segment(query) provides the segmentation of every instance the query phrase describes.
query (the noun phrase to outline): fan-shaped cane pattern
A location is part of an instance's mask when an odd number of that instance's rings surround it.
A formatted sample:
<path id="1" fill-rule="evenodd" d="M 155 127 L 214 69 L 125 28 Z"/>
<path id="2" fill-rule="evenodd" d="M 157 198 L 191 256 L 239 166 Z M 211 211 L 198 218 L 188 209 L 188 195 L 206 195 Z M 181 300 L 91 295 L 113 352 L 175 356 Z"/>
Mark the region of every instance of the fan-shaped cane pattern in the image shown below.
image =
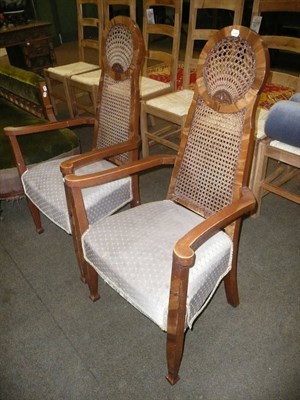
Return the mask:
<path id="1" fill-rule="evenodd" d="M 197 103 L 193 121 L 189 135 L 182 162 L 177 178 L 174 194 L 178 197 L 194 205 L 207 216 L 211 215 L 226 206 L 232 201 L 236 167 L 239 155 L 241 138 L 245 115 L 245 110 L 231 114 L 219 113 L 208 106 L 204 101 L 199 98 Z"/>
<path id="2" fill-rule="evenodd" d="M 221 103 L 235 103 L 245 95 L 252 85 L 255 77 L 256 63 L 256 59 L 255 54 L 247 41 L 239 37 L 231 37 L 224 39 L 217 43 L 208 55 L 203 68 L 204 82 L 208 93 L 212 98 Z"/>
<path id="3" fill-rule="evenodd" d="M 126 72 L 130 66 L 132 62 L 133 54 L 133 45 L 132 34 L 128 28 L 128 27 L 123 24 L 115 24 L 111 29 L 108 34 L 106 42 L 106 56 L 108 64 L 115 72 Z"/>

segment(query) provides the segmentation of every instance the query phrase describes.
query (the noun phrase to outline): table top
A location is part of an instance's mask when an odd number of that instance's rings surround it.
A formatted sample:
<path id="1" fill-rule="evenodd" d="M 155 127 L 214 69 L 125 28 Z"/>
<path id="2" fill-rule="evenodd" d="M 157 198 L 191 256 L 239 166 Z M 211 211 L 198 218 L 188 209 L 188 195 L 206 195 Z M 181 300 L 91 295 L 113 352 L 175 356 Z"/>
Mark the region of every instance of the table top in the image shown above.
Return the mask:
<path id="1" fill-rule="evenodd" d="M 8 33 L 14 32 L 22 30 L 26 30 L 28 29 L 40 27 L 49 26 L 51 25 L 50 22 L 36 21 L 31 21 L 28 23 L 26 23 L 12 26 L 8 27 L 4 27 L 0 28 L 0 34 L 2 35 Z"/>

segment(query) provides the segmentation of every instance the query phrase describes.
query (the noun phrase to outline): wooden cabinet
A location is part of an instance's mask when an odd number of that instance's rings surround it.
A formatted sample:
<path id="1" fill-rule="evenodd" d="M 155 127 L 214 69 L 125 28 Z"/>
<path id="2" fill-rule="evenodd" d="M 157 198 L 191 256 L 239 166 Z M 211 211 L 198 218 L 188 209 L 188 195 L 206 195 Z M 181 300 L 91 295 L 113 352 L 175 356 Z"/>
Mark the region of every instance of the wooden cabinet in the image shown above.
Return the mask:
<path id="1" fill-rule="evenodd" d="M 5 47 L 11 64 L 18 67 L 36 72 L 36 73 L 43 74 L 43 69 L 50 66 L 56 65 L 55 55 L 51 36 L 49 32 L 50 23 L 44 22 L 39 22 L 35 21 L 22 25 L 18 25 L 5 29 L 0 29 L 0 47 Z"/>

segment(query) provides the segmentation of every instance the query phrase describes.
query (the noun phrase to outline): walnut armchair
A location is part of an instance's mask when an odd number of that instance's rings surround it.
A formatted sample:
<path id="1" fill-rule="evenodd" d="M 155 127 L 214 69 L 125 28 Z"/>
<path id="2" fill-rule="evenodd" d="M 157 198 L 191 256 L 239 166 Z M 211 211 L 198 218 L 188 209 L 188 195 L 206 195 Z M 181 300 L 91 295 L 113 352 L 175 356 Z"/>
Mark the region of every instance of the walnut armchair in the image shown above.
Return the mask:
<path id="1" fill-rule="evenodd" d="M 256 202 L 250 190 L 245 186 L 248 178 L 253 138 L 253 119 L 259 94 L 265 81 L 268 68 L 268 54 L 259 36 L 247 28 L 235 25 L 218 31 L 207 42 L 200 56 L 197 69 L 197 81 L 192 102 L 186 121 L 177 157 L 169 155 L 150 156 L 110 171 L 80 177 L 73 174 L 65 176 L 65 185 L 71 213 L 81 241 L 87 266 L 90 296 L 93 301 L 98 300 L 98 275 L 135 307 L 167 333 L 167 347 L 168 381 L 174 385 L 179 379 L 178 373 L 183 352 L 185 330 L 190 327 L 206 305 L 220 283 L 224 279 L 227 301 L 235 307 L 239 302 L 237 283 L 237 257 L 241 218 L 255 208 Z M 175 164 L 166 200 L 148 203 L 119 213 L 91 225 L 87 220 L 82 193 L 86 188 L 104 184 L 157 166 Z"/>
<path id="2" fill-rule="evenodd" d="M 43 232 L 39 211 L 68 233 L 74 233 L 69 217 L 62 174 L 74 172 L 82 175 L 93 172 L 102 171 L 138 158 L 139 134 L 139 77 L 144 55 L 144 48 L 142 35 L 137 25 L 130 18 L 118 16 L 110 21 L 103 33 L 103 42 L 102 73 L 98 96 L 98 113 L 97 118 L 78 118 L 47 124 L 12 128 L 6 128 L 5 132 L 11 142 L 19 172 L 32 216 L 38 233 Z M 22 153 L 22 135 L 48 134 L 50 130 L 75 127 L 86 124 L 94 127 L 93 149 L 89 152 L 73 158 L 64 158 L 64 167 L 60 169 L 62 159 L 45 162 L 28 169 Z M 139 203 L 139 198 L 137 176 L 110 183 L 99 188 L 87 189 L 84 194 L 84 199 L 90 224 L 103 218 L 119 209 L 128 203 L 135 205 Z M 82 281 L 86 280 L 86 273 L 82 261 L 81 246 L 75 235 L 73 236 L 81 273 Z"/>

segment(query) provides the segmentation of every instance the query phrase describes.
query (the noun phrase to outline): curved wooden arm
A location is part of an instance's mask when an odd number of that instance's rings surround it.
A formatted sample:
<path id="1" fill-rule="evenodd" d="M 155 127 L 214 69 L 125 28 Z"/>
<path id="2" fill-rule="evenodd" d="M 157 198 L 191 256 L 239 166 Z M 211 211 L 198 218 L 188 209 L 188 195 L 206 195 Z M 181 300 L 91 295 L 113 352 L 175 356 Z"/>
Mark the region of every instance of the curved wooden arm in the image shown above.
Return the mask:
<path id="1" fill-rule="evenodd" d="M 239 199 L 205 220 L 191 230 L 179 240 L 177 242 L 174 248 L 174 257 L 181 266 L 192 267 L 194 263 L 196 249 L 221 229 L 222 229 L 243 215 L 254 209 L 256 205 L 256 199 L 248 187 L 244 187 L 241 192 L 241 196 Z"/>
<path id="2" fill-rule="evenodd" d="M 47 132 L 53 130 L 68 128 L 84 125 L 94 125 L 95 121 L 94 118 L 90 118 L 80 117 L 81 118 L 68 119 L 68 120 L 53 122 L 48 122 L 41 124 L 24 126 L 14 127 L 5 127 L 4 132 L 8 137 L 14 136 L 25 135 L 29 134 Z"/>
<path id="3" fill-rule="evenodd" d="M 111 157 L 134 150 L 138 149 L 140 143 L 135 140 L 130 140 L 116 145 L 110 146 L 104 149 L 96 149 L 73 157 L 61 163 L 60 168 L 63 175 L 74 174 L 74 169 L 86 164 L 98 161 L 102 159 Z"/>
<path id="4" fill-rule="evenodd" d="M 154 156 L 150 156 L 140 160 L 129 162 L 121 166 L 116 167 L 106 171 L 98 172 L 91 174 L 76 176 L 78 175 L 65 175 L 65 181 L 66 185 L 71 188 L 79 188 L 81 189 L 102 184 L 108 182 L 123 178 L 154 167 L 164 165 L 173 165 L 175 161 L 176 156 L 170 155 L 159 155 Z"/>

